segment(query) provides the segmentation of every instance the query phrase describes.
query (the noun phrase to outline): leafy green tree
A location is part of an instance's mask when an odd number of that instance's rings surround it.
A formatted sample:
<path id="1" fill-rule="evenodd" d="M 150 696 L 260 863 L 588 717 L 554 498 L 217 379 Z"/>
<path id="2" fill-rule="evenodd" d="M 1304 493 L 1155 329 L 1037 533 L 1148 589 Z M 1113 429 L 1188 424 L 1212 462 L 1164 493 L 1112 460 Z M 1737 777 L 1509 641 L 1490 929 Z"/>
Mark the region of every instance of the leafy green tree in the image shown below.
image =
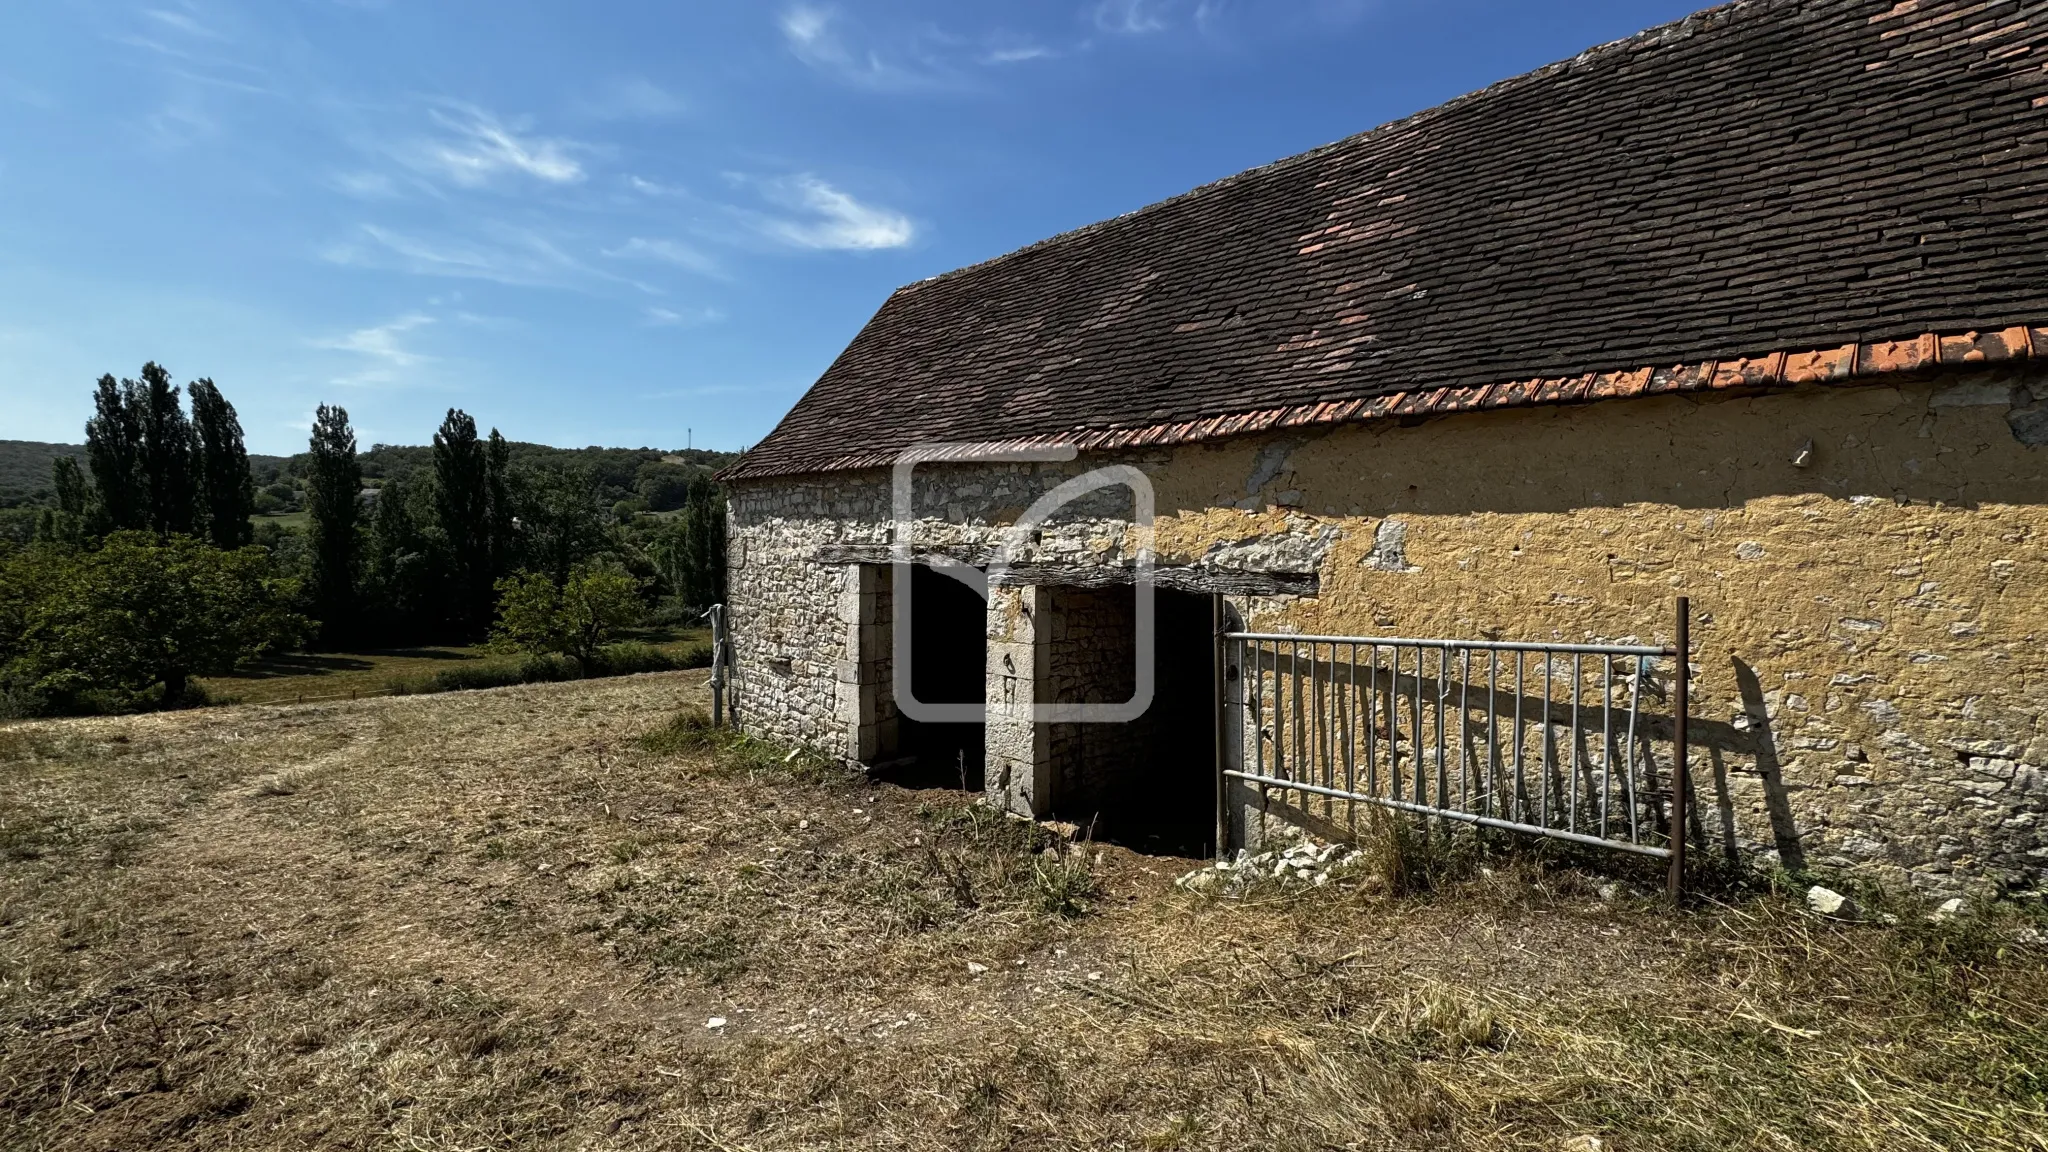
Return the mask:
<path id="1" fill-rule="evenodd" d="M 493 574 L 491 538 L 490 457 L 471 416 L 458 409 L 451 409 L 432 439 L 437 520 L 448 541 L 449 576 L 454 589 L 454 625 L 465 634 L 474 634 L 488 617 Z"/>
<path id="2" fill-rule="evenodd" d="M 322 639 L 331 646 L 353 635 L 357 620 L 357 588 L 361 552 L 359 526 L 361 475 L 356 456 L 356 442 L 345 408 L 319 405 L 310 440 L 311 463 L 306 492 L 312 557 L 314 611 L 320 616 Z"/>
<path id="3" fill-rule="evenodd" d="M 640 466 L 635 475 L 635 489 L 651 511 L 666 512 L 681 508 L 686 504 L 694 474 L 691 469 L 654 460 Z"/>
<path id="4" fill-rule="evenodd" d="M 402 643 L 440 637 L 447 629 L 446 545 L 435 523 L 432 476 L 415 472 L 409 477 L 387 481 L 379 490 L 371 526 L 367 567 L 373 584 L 384 641 Z"/>
<path id="5" fill-rule="evenodd" d="M 542 573 L 532 572 L 506 577 L 498 582 L 499 605 L 494 644 L 535 654 L 561 653 L 575 658 L 587 674 L 596 664 L 605 645 L 640 619 L 644 611 L 636 582 L 622 570 L 605 565 L 580 565 L 559 585 Z"/>
<path id="6" fill-rule="evenodd" d="M 148 501 L 148 526 L 160 535 L 192 534 L 195 526 L 198 494 L 193 431 L 182 407 L 180 389 L 172 384 L 169 372 L 154 362 L 144 364 L 140 390 L 130 395 L 141 404 L 136 419 L 141 432 L 141 465 Z"/>
<path id="7" fill-rule="evenodd" d="M 565 583 L 574 567 L 611 548 L 613 541 L 606 524 L 607 515 L 589 475 L 578 467 L 552 463 L 522 467 L 514 474 L 514 499 L 519 512 L 519 534 L 524 564 L 543 573 L 557 584 Z"/>
<path id="8" fill-rule="evenodd" d="M 274 576 L 267 553 L 255 547 L 223 552 L 185 535 L 159 539 L 147 533 L 129 531 L 112 534 L 96 551 L 76 551 L 44 546 L 13 553 L 0 564 L 0 631 L 0 654 L 7 658 L 0 680 L 73 706 L 93 696 L 117 707 L 154 702 L 173 705 L 186 700 L 192 676 L 225 673 L 273 648 L 299 643 L 310 623 L 288 609 L 296 588 Z"/>
<path id="9" fill-rule="evenodd" d="M 149 526 L 149 495 L 143 467 L 143 437 L 134 381 L 118 381 L 109 373 L 98 380 L 94 397 L 95 414 L 86 424 L 87 452 L 104 522 L 99 526 L 109 530 L 138 529 Z"/>
<path id="10" fill-rule="evenodd" d="M 664 578 L 686 606 L 701 608 L 724 601 L 726 590 L 726 530 L 724 493 L 718 484 L 702 474 L 693 480 L 682 514 L 653 544 L 651 551 Z"/>
<path id="11" fill-rule="evenodd" d="M 91 528 L 96 510 L 96 496 L 76 457 L 60 456 L 52 461 L 53 484 L 57 505 L 41 512 L 35 534 L 36 539 L 72 548 L 82 547 Z"/>
<path id="12" fill-rule="evenodd" d="M 198 488 L 207 536 L 217 548 L 232 549 L 249 544 L 254 537 L 250 517 L 254 510 L 255 492 L 241 425 L 234 407 L 223 397 L 210 378 L 201 378 L 190 385 L 190 400 L 198 460 Z"/>

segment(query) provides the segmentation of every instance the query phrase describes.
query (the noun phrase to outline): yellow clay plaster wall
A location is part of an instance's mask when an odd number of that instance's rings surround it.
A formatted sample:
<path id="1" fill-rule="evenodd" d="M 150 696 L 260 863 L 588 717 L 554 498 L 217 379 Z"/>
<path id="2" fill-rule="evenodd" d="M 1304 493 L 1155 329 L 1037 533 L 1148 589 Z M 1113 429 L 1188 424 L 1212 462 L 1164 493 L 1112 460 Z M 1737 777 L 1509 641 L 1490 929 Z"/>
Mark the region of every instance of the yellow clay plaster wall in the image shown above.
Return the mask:
<path id="1" fill-rule="evenodd" d="M 1710 817 L 1722 799 L 1732 804 L 1736 838 L 1755 853 L 1943 890 L 1978 883 L 2025 890 L 2041 886 L 2048 849 L 2040 824 L 2048 798 L 2048 449 L 2021 444 L 2006 416 L 2030 395 L 2003 378 L 1852 388 L 1814 388 L 1746 398 L 1670 397 L 1449 417 L 1410 427 L 1387 424 L 1183 449 L 1148 469 L 1161 497 L 1157 542 L 1164 563 L 1196 561 L 1221 542 L 1290 534 L 1328 537 L 1318 597 L 1262 599 L 1249 605 L 1252 628 L 1314 633 L 1670 643 L 1675 595 L 1693 598 L 1695 775 Z"/>

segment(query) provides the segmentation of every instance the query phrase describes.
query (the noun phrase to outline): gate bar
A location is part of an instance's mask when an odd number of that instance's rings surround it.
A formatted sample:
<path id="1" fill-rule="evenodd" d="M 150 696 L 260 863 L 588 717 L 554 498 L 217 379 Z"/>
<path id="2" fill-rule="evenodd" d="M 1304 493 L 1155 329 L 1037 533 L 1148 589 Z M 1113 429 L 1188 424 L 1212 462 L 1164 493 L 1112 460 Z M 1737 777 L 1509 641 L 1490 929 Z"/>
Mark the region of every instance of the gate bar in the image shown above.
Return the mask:
<path id="1" fill-rule="evenodd" d="M 1216 854 L 1221 860 L 1229 842 L 1226 781 L 1233 778 L 1260 787 L 1262 802 L 1272 788 L 1320 795 L 1348 801 L 1373 803 L 1383 807 L 1472 824 L 1618 850 L 1670 860 L 1667 887 L 1671 900 L 1682 898 L 1689 821 L 1690 773 L 1689 769 L 1690 623 L 1689 597 L 1681 596 L 1676 599 L 1676 636 L 1672 646 L 1551 643 L 1538 642 L 1307 635 L 1299 633 L 1228 632 L 1228 609 L 1223 595 L 1212 595 L 1214 702 L 1216 706 L 1214 733 L 1215 748 Z M 1638 658 L 1631 694 L 1640 696 L 1644 657 L 1675 657 L 1676 669 L 1674 704 L 1674 761 L 1667 847 L 1657 847 L 1493 817 L 1315 784 L 1306 780 L 1267 775 L 1263 762 L 1255 773 L 1230 769 L 1226 753 L 1227 726 L 1224 717 L 1229 697 L 1227 679 L 1229 644 L 1233 641 L 1254 655 L 1259 641 L 1275 644 L 1275 686 L 1278 691 L 1278 643 L 1290 644 L 1289 667 L 1298 671 L 1301 644 L 1309 644 L 1313 662 L 1315 644 L 1331 644 L 1333 670 L 1337 644 L 1347 645 L 1353 655 L 1351 676 L 1355 679 L 1356 648 L 1363 644 L 1372 658 L 1371 680 L 1377 681 L 1377 648 L 1383 645 L 1391 648 L 1397 662 L 1399 647 L 1434 648 L 1445 654 L 1454 649 L 1464 650 L 1469 663 L 1471 650 L 1546 654 L 1546 686 L 1550 678 L 1548 654 L 1600 655 L 1605 661 L 1610 681 L 1614 656 Z M 1275 698 L 1276 744 L 1284 740 L 1286 702 Z M 1367 770 L 1371 777 L 1374 722 L 1367 720 Z M 1629 733 L 1627 786 L 1633 785 L 1634 732 Z M 1611 737 L 1602 758 L 1603 779 L 1611 773 Z M 1603 731 L 1611 725 L 1611 698 L 1602 700 Z M 1418 651 L 1416 709 L 1420 708 L 1422 665 Z M 1606 824 L 1606 807 L 1612 783 L 1602 788 L 1602 824 Z M 1576 728 L 1579 701 L 1575 674 L 1572 706 Z M 1524 689 L 1519 674 L 1516 689 L 1518 712 Z M 1497 720 L 1497 709 L 1488 707 L 1489 725 Z M 1439 693 L 1446 660 L 1440 655 Z M 1398 662 L 1392 673 L 1393 685 L 1399 686 Z M 1641 707 L 1631 700 L 1631 722 Z M 1420 715 L 1416 716 L 1416 739 L 1421 740 Z M 1418 758 L 1416 787 L 1423 788 Z M 1377 697 L 1375 683 L 1368 686 L 1368 697 Z M 1489 698 L 1496 683 L 1489 677 Z M 1543 802 L 1549 800 L 1547 777 Z M 1299 776 L 1299 770 L 1289 770 L 1288 777 Z M 1304 731 L 1295 737 L 1299 742 L 1308 735 Z M 1346 784 L 1355 789 L 1356 785 L 1347 775 Z M 1298 698 L 1292 702 L 1298 711 L 1302 706 Z M 1263 752 L 1263 738 L 1254 738 Z M 1489 756 L 1495 741 L 1488 739 Z M 1631 824 L 1636 815 L 1631 801 Z M 1469 692 L 1469 673 L 1464 680 Z M 1520 740 L 1515 751 L 1519 760 Z M 1390 709 L 1398 706 L 1390 698 Z M 1574 770 L 1574 792 L 1578 777 Z M 1439 709 L 1446 703 L 1440 696 Z"/>
<path id="2" fill-rule="evenodd" d="M 1668 646 L 1621 645 L 1442 639 L 1402 637 L 1358 637 L 1279 633 L 1230 632 L 1227 639 L 1269 642 L 1384 645 L 1419 648 L 1462 649 L 1508 651 L 1602 654 L 1650 657 L 1673 656 L 1676 650 Z"/>
<path id="3" fill-rule="evenodd" d="M 1670 848 L 1610 840 L 1452 810 L 1432 808 L 1424 805 L 1382 797 L 1361 795 L 1292 780 L 1226 769 L 1223 776 L 1260 786 L 1311 793 L 1349 801 L 1369 803 L 1422 815 L 1540 836 L 1660 858 L 1670 857 Z"/>

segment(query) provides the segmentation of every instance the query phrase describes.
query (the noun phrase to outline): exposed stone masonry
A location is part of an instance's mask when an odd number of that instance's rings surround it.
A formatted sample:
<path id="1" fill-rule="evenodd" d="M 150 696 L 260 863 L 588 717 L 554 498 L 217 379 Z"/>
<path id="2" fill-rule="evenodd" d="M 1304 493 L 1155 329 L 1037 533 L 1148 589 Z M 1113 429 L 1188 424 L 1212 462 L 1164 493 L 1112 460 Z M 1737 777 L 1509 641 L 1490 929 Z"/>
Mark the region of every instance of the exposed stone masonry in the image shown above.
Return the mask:
<path id="1" fill-rule="evenodd" d="M 2048 868 L 2048 727 L 2048 453 L 2021 434 L 2048 389 L 2028 377 L 1981 375 L 1876 387 L 1803 387 L 1756 396 L 1656 397 L 1569 408 L 1461 415 L 1412 427 L 1351 427 L 1052 464 L 922 466 L 917 474 L 917 546 L 991 549 L 1022 509 L 1061 481 L 1108 460 L 1138 465 L 1158 490 L 1160 561 L 1243 571 L 1313 569 L 1320 595 L 1236 598 L 1247 622 L 1262 631 L 1669 643 L 1672 596 L 1685 591 L 1695 601 L 1694 773 L 1710 851 L 1732 844 L 1745 861 L 1839 868 L 1940 893 L 1976 884 L 2035 890 Z M 859 697 L 887 647 L 875 567 L 814 562 L 821 546 L 889 541 L 886 472 L 737 484 L 732 505 L 732 618 L 739 655 L 739 715 L 748 728 L 861 758 L 860 728 L 886 721 L 880 697 Z M 1059 691 L 1053 610 L 1066 593 L 1029 586 L 991 591 L 989 698 L 1024 702 Z M 1102 492 L 1050 521 L 1019 557 L 1082 570 L 1127 567 L 1136 548 L 1125 492 Z M 1020 811 L 1043 811 L 1060 737 L 1040 726 L 990 719 L 989 786 Z"/>

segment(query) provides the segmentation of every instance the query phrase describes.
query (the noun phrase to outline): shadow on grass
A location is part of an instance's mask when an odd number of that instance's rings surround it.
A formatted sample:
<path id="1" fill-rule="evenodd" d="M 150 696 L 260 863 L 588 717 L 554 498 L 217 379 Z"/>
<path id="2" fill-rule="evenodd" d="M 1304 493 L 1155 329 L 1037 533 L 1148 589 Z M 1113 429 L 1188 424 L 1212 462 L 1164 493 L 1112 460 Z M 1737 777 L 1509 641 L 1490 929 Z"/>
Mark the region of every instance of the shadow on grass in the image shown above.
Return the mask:
<path id="1" fill-rule="evenodd" d="M 352 652 L 294 652 L 273 654 L 239 670 L 221 675 L 220 680 L 264 681 L 286 678 L 319 677 L 344 673 L 361 673 L 375 670 L 382 661 L 400 659 L 457 663 L 478 660 L 479 656 L 473 652 L 446 648 L 412 647 Z"/>
<path id="2" fill-rule="evenodd" d="M 351 655 L 326 655 L 307 653 L 285 653 L 267 657 L 246 667 L 224 675 L 218 679 L 251 680 L 264 680 L 288 677 L 317 676 L 337 673 L 367 671 L 374 666 L 370 660 Z"/>

